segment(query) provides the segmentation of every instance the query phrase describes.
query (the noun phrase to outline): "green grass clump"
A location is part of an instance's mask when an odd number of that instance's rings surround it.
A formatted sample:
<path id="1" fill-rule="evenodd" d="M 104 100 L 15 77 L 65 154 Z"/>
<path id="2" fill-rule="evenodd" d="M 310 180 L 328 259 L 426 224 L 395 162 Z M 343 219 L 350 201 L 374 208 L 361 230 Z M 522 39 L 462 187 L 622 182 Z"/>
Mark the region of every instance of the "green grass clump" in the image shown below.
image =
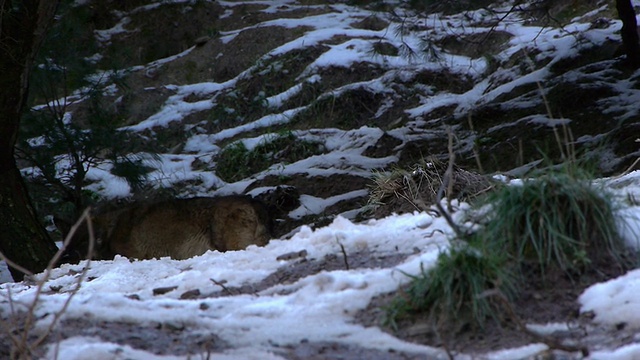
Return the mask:
<path id="1" fill-rule="evenodd" d="M 499 254 L 489 254 L 472 245 L 461 243 L 440 254 L 435 267 L 428 270 L 423 269 L 419 275 L 408 275 L 411 279 L 410 285 L 404 292 L 402 297 L 398 297 L 387 309 L 387 322 L 393 326 L 399 318 L 416 312 L 425 313 L 439 326 L 459 328 L 468 324 L 475 328 L 483 328 L 487 319 L 499 317 L 499 302 L 490 292 L 495 290 L 510 299 L 513 294 L 515 287 L 514 280 L 505 266 L 505 258 Z"/>
<path id="2" fill-rule="evenodd" d="M 252 152 L 250 152 L 242 142 L 236 142 L 223 149 L 219 156 L 216 166 L 216 174 L 222 179 L 228 182 L 236 181 L 251 175 L 254 164 L 258 162 L 261 163 L 262 159 Z"/>
<path id="3" fill-rule="evenodd" d="M 238 181 L 258 172 L 268 169 L 272 165 L 278 163 L 291 163 L 324 152 L 324 147 L 322 143 L 299 139 L 291 132 L 285 132 L 267 138 L 253 149 L 249 150 L 242 142 L 236 142 L 226 147 L 219 155 L 216 168 L 217 175 L 224 180 L 228 182 L 233 182 Z"/>
<path id="4" fill-rule="evenodd" d="M 489 220 L 479 234 L 498 251 L 507 251 L 514 260 L 517 265 L 531 265 L 544 277 L 549 268 L 554 266 L 568 273 L 575 274 L 591 264 L 597 257 L 608 256 L 621 261 L 624 250 L 624 244 L 618 232 L 613 204 L 603 187 L 598 187 L 586 177 L 570 171 L 554 171 L 525 181 L 520 185 L 504 186 L 491 194 L 486 199 L 491 208 Z"/>
<path id="5" fill-rule="evenodd" d="M 427 313 L 428 319 L 440 331 L 456 331 L 468 323 L 475 329 L 483 327 L 487 319 L 501 320 L 501 314 L 514 315 L 504 311 L 508 305 L 500 301 L 517 298 L 519 288 L 515 284 L 525 281 L 527 275 L 539 277 L 545 282 L 545 278 L 560 275 L 575 279 L 589 269 L 613 262 L 625 270 L 635 264 L 618 231 L 614 201 L 604 188 L 591 180 L 589 174 L 570 164 L 557 168 L 548 169 L 518 184 L 499 186 L 478 203 L 472 217 L 482 217 L 475 221 L 477 230 L 470 232 L 461 227 L 457 233 L 460 238 L 452 240 L 452 249 L 440 255 L 434 267 L 415 275 L 405 274 L 412 279 L 407 289 L 386 308 L 387 322 L 394 328 L 398 319 L 415 312 Z"/>

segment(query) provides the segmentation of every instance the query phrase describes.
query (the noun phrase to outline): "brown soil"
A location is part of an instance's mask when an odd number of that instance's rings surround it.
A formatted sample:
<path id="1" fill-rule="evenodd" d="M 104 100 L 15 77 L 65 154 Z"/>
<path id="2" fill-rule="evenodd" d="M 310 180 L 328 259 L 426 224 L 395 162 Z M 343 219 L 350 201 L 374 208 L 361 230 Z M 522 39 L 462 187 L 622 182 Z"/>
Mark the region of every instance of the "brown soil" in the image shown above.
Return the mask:
<path id="1" fill-rule="evenodd" d="M 298 344 L 285 346 L 275 352 L 289 360 L 358 360 L 362 359 L 375 360 L 429 360 L 422 353 L 421 355 L 394 351 L 393 350 L 385 351 L 373 349 L 368 349 L 353 345 L 341 343 L 329 343 L 325 342 L 317 343 L 311 343 L 307 341 L 303 341 Z"/>
<path id="2" fill-rule="evenodd" d="M 468 36 L 451 35 L 442 39 L 440 44 L 443 48 L 445 50 L 451 53 L 476 58 L 492 53 L 497 53 L 505 47 L 505 43 L 511 39 L 512 35 L 508 33 L 500 31 L 489 31 L 491 32 L 472 34 Z"/>
<path id="3" fill-rule="evenodd" d="M 617 347 L 631 342 L 634 331 L 625 329 L 625 324 L 620 324 L 617 328 L 618 336 L 610 336 L 611 330 L 594 325 L 588 315 L 580 316 L 577 298 L 591 284 L 608 280 L 625 273 L 615 261 L 601 261 L 576 279 L 571 279 L 566 273 L 559 271 L 551 271 L 544 283 L 539 274 L 528 276 L 531 282 L 519 284 L 519 295 L 510 305 L 518 319 L 508 316 L 509 310 L 506 304 L 503 308 L 502 321 L 489 321 L 483 329 L 473 329 L 467 326 L 453 330 L 445 324 L 438 327 L 423 313 L 414 313 L 410 317 L 399 319 L 395 330 L 383 322 L 386 315 L 385 310 L 400 293 L 385 294 L 374 299 L 367 308 L 356 315 L 356 322 L 366 326 L 377 326 L 399 338 L 411 342 L 448 349 L 452 353 L 480 354 L 498 350 L 518 347 L 547 340 L 561 344 L 569 344 L 578 349 L 591 349 L 602 346 L 604 336 L 608 337 L 607 344 Z M 521 330 L 518 326 L 518 322 L 525 324 L 568 323 L 570 330 L 547 334 L 547 338 L 537 338 Z M 556 349 L 551 359 L 581 358 L 582 354 L 578 352 L 569 352 Z"/>
<path id="4" fill-rule="evenodd" d="M 603 346 L 619 346 L 633 342 L 635 331 L 620 324 L 614 329 L 593 325 L 588 315 L 579 316 L 577 298 L 589 284 L 618 276 L 623 272 L 611 262 L 603 262 L 573 281 L 563 273 L 551 273 L 544 284 L 537 275 L 529 277 L 532 281 L 521 285 L 521 295 L 513 301 L 512 306 L 520 320 L 529 324 L 543 324 L 548 322 L 567 323 L 571 324 L 570 330 L 552 333 L 550 339 L 565 344 L 572 344 L 577 348 L 591 349 Z M 467 327 L 463 327 L 453 334 L 443 327 L 443 331 L 436 331 L 425 315 L 415 314 L 397 322 L 397 329 L 392 329 L 382 324 L 385 314 L 385 309 L 399 293 L 391 293 L 374 298 L 368 307 L 357 314 L 353 321 L 367 327 L 376 326 L 405 341 L 447 349 L 453 355 L 460 353 L 477 355 L 501 349 L 517 347 L 542 341 L 519 330 L 513 320 L 505 316 L 501 323 L 489 321 L 486 327 L 480 331 L 474 331 Z M 189 334 L 188 325 L 165 323 L 158 319 L 147 324 L 133 324 L 118 322 L 94 321 L 89 317 L 62 321 L 48 338 L 47 343 L 53 343 L 72 336 L 87 336 L 98 337 L 105 341 L 126 345 L 160 355 L 167 354 L 180 355 L 223 352 L 231 347 L 215 335 Z M 302 278 L 324 271 L 365 268 L 392 268 L 407 258 L 406 254 L 386 255 L 364 252 L 342 255 L 330 255 L 320 259 L 306 259 L 306 252 L 302 249 L 294 254 L 282 254 L 281 258 L 290 262 L 260 282 L 239 287 L 225 287 L 223 282 L 218 284 L 221 289 L 212 293 L 204 294 L 197 290 L 182 294 L 181 299 L 201 299 L 257 293 L 277 285 L 294 283 Z M 287 359 L 341 359 L 345 360 L 370 359 L 425 359 L 425 355 L 392 350 L 388 351 L 363 348 L 357 345 L 335 342 L 313 342 L 304 340 L 296 344 L 271 344 L 274 352 Z M 582 353 L 556 350 L 547 353 L 547 359 L 581 359 Z M 8 355 L 9 342 L 5 334 L 1 334 L 0 356 Z M 156 289 L 158 293 L 172 291 L 176 288 Z"/>
<path id="5" fill-rule="evenodd" d="M 47 338 L 47 343 L 54 343 L 73 336 L 85 336 L 96 337 L 109 342 L 126 345 L 160 355 L 182 355 L 223 352 L 231 347 L 214 334 L 193 334 L 188 331 L 188 325 L 167 323 L 159 319 L 155 319 L 146 324 L 118 322 L 94 321 L 89 314 L 86 318 L 63 320 Z M 365 268 L 386 268 L 395 266 L 406 258 L 405 254 L 386 255 L 364 252 L 343 255 L 329 255 L 322 259 L 307 259 L 305 253 L 283 254 L 281 259 L 290 259 L 290 263 L 283 266 L 257 284 L 247 284 L 241 287 L 225 287 L 223 283 L 219 283 L 221 290 L 203 295 L 198 289 L 181 294 L 181 299 L 201 299 L 248 294 L 253 294 L 280 284 L 293 283 L 302 278 L 325 271 Z M 367 349 L 355 345 L 336 343 L 315 343 L 303 341 L 298 344 L 274 345 L 273 351 L 288 359 L 342 359 L 347 360 L 370 359 L 425 359 L 414 354 Z M 10 342 L 5 332 L 0 332 L 0 358 L 9 358 Z M 176 289 L 170 288 L 154 289 L 154 293 L 166 293 Z M 34 342 L 37 334 L 33 334 L 29 340 Z"/>
<path id="6" fill-rule="evenodd" d="M 151 352 L 158 355 L 178 355 L 199 354 L 211 352 L 220 352 L 230 347 L 214 334 L 193 333 L 186 331 L 185 325 L 164 323 L 159 320 L 152 321 L 148 324 L 100 321 L 93 320 L 89 315 L 83 318 L 71 319 L 61 321 L 47 337 L 45 343 L 54 344 L 70 337 L 82 336 L 99 338 L 104 341 L 130 346 L 133 348 Z M 12 342 L 8 336 L 7 332 L 1 331 L 0 336 L 0 358 L 9 359 Z M 36 346 L 33 358 L 44 358 L 45 346 Z M 39 333 L 33 332 L 28 336 L 27 343 L 32 344 L 38 340 Z M 25 314 L 20 313 L 14 318 L 19 319 L 27 318 Z"/>
<path id="7" fill-rule="evenodd" d="M 283 254 L 280 258 L 291 258 L 292 262 L 279 268 L 276 272 L 268 276 L 259 283 L 255 284 L 250 284 L 237 288 L 224 287 L 224 284 L 218 284 L 224 289 L 205 295 L 199 296 L 199 298 L 206 298 L 245 294 L 253 294 L 280 284 L 291 284 L 305 277 L 324 271 L 346 270 L 364 268 L 388 268 L 396 265 L 406 259 L 407 255 L 401 254 L 382 255 L 371 252 L 361 252 L 357 253 L 336 255 L 334 254 L 328 255 L 322 259 L 307 259 L 306 254 L 302 248 L 299 253 L 291 254 Z"/>

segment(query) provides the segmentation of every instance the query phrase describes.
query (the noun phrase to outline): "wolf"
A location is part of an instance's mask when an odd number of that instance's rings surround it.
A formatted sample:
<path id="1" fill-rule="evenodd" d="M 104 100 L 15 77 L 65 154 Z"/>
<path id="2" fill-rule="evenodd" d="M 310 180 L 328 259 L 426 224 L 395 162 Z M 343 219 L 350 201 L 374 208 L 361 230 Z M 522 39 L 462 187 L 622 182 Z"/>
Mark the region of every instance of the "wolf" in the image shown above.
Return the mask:
<path id="1" fill-rule="evenodd" d="M 95 230 L 96 250 L 90 256 L 95 259 L 111 259 L 117 254 L 136 259 L 149 259 L 169 256 L 174 259 L 184 259 L 203 254 L 209 250 L 227 251 L 244 249 L 250 245 L 266 246 L 272 235 L 273 225 L 267 206 L 263 203 L 248 196 L 232 195 L 220 197 L 202 197 L 186 199 L 174 199 L 147 204 L 137 204 L 118 210 L 92 215 L 92 222 Z M 73 238 L 68 253 L 76 257 L 86 251 L 89 235 L 85 225 Z"/>

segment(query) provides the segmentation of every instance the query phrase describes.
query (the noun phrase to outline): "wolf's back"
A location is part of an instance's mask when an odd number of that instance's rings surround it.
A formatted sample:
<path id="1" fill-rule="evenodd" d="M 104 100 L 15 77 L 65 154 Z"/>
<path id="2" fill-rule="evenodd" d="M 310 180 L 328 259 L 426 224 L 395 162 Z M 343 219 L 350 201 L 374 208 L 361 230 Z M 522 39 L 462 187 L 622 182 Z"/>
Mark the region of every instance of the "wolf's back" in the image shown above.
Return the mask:
<path id="1" fill-rule="evenodd" d="M 272 234 L 272 225 L 266 205 L 248 196 L 233 195 L 221 197 L 205 197 L 186 199 L 175 199 L 148 204 L 135 204 L 126 208 L 93 216 L 95 226 L 99 239 L 99 252 L 96 257 L 108 260 L 117 254 L 132 258 L 145 259 L 164 257 L 168 256 L 175 259 L 183 259 L 202 254 L 209 250 L 227 251 L 244 249 L 250 245 L 262 246 L 267 244 Z"/>
<path id="2" fill-rule="evenodd" d="M 249 245 L 265 246 L 271 237 L 270 224 L 265 205 L 247 196 L 234 196 L 206 198 L 178 199 L 135 207 L 121 214 L 111 235 L 108 240 L 111 253 L 134 258 L 145 259 L 168 256 L 175 259 L 183 259 L 202 254 L 208 250 L 228 251 L 245 249 Z"/>

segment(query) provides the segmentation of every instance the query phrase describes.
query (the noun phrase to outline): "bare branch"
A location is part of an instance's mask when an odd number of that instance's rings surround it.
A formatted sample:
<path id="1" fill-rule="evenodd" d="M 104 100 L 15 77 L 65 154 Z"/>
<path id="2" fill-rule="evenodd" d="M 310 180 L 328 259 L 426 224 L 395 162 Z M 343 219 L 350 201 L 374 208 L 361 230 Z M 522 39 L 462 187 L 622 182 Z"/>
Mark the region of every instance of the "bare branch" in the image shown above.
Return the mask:
<path id="1" fill-rule="evenodd" d="M 450 127 L 447 127 L 448 137 L 448 143 L 449 159 L 447 169 L 443 177 L 441 185 L 437 193 L 435 204 L 439 211 L 453 230 L 458 238 L 463 239 L 467 234 L 454 222 L 449 213 L 449 212 L 444 209 L 441 203 L 445 190 L 446 189 L 450 189 L 450 183 L 452 182 L 453 174 L 453 167 L 455 160 L 455 154 L 453 150 L 453 136 Z"/>
<path id="2" fill-rule="evenodd" d="M 35 349 L 43 343 L 50 334 L 68 308 L 74 296 L 76 295 L 82 284 L 90 267 L 91 260 L 90 255 L 93 251 L 95 240 L 89 207 L 87 208 L 81 217 L 72 227 L 62 246 L 50 261 L 41 279 L 37 280 L 37 286 L 34 299 L 29 305 L 26 310 L 26 316 L 22 316 L 14 306 L 9 286 L 7 289 L 8 299 L 11 309 L 11 313 L 16 320 L 23 319 L 19 324 L 14 323 L 12 328 L 3 323 L 4 332 L 9 335 L 13 345 L 11 352 L 11 358 L 29 359 L 33 357 Z M 76 280 L 75 287 L 69 291 L 69 295 L 60 309 L 53 314 L 53 318 L 48 327 L 37 339 L 30 343 L 29 338 L 30 331 L 34 328 L 36 320 L 36 308 L 44 290 L 44 286 L 50 278 L 54 268 L 76 232 L 83 222 L 86 222 L 89 229 L 89 249 L 86 261 L 82 270 Z M 34 278 L 33 274 L 25 270 L 21 269 L 14 264 L 13 266 L 29 275 Z M 3 259 L 9 264 L 12 264 L 12 262 L 2 255 Z"/>

